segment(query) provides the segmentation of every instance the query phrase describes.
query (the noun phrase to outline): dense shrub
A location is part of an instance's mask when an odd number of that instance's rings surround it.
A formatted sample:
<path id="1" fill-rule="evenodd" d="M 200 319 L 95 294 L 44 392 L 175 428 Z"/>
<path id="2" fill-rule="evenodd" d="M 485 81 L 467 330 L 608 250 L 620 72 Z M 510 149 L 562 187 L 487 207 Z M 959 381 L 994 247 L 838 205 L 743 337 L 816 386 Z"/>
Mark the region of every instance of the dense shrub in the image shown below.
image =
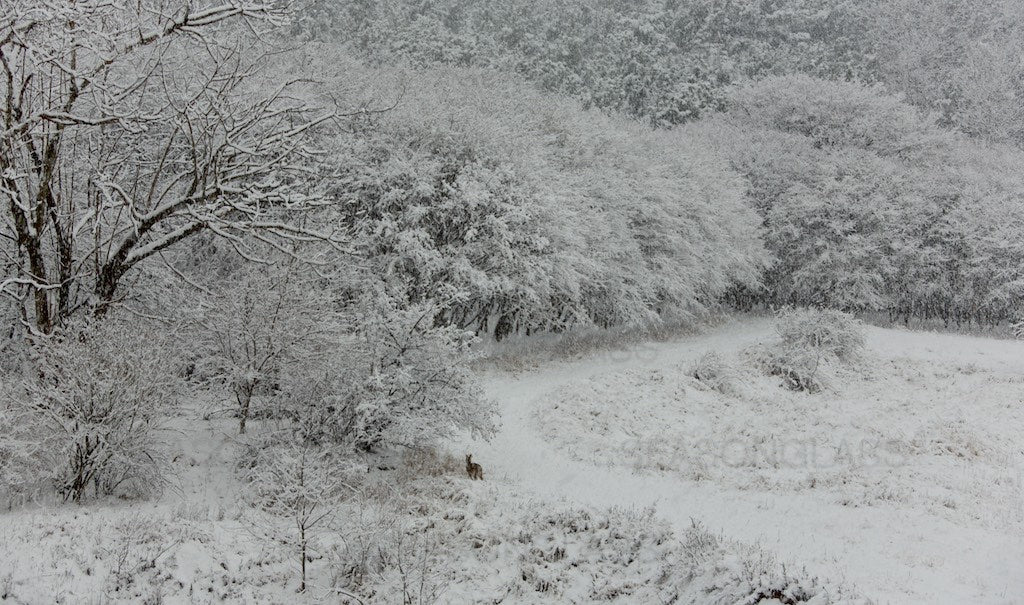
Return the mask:
<path id="1" fill-rule="evenodd" d="M 856 363 L 864 346 L 864 336 L 862 323 L 849 314 L 833 310 L 811 309 L 789 309 L 779 313 L 776 322 L 777 340 L 753 351 L 754 360 L 767 373 L 781 377 L 789 389 L 801 391 L 816 392 L 829 385 L 829 379 L 837 369 Z"/>
<path id="2" fill-rule="evenodd" d="M 18 411 L 18 419 L 34 427 L 31 447 L 43 449 L 53 465 L 45 472 L 65 499 L 80 501 L 90 487 L 98 494 L 133 496 L 144 495 L 163 487 L 167 458 L 161 435 L 178 398 L 180 381 L 172 343 L 166 335 L 144 327 L 109 320 L 101 323 L 76 327 L 36 342 L 34 373 L 23 381 L 24 397 Z"/>
<path id="3" fill-rule="evenodd" d="M 812 349 L 846 362 L 854 361 L 864 347 L 864 331 L 862 323 L 849 314 L 834 310 L 822 309 L 792 309 L 781 312 L 778 316 L 776 329 L 783 346 L 790 348 Z"/>
<path id="4" fill-rule="evenodd" d="M 712 351 L 702 355 L 694 364 L 690 370 L 692 376 L 710 389 L 726 394 L 736 394 L 740 377 L 736 368 L 719 353 Z"/>
<path id="5" fill-rule="evenodd" d="M 368 300 L 363 322 L 359 329 L 358 361 L 368 371 L 360 385 L 359 400 L 355 410 L 354 433 L 357 445 L 365 447 L 384 445 L 420 446 L 450 437 L 458 430 L 465 430 L 488 438 L 495 430 L 493 403 L 485 398 L 482 389 L 470 368 L 472 335 L 455 327 L 436 325 L 436 309 L 428 305 L 399 308 L 385 297 Z"/>
<path id="6" fill-rule="evenodd" d="M 199 388 L 210 388 L 219 402 L 227 390 L 243 434 L 247 418 L 259 419 L 261 432 L 271 430 L 288 436 L 284 441 L 368 450 L 398 446 L 419 447 L 465 430 L 487 435 L 493 430 L 493 411 L 469 367 L 475 335 L 441 316 L 443 304 L 432 292 L 417 300 L 410 299 L 410 285 L 357 265 L 311 266 L 266 249 L 265 258 L 276 262 L 251 267 L 232 252 L 207 250 L 205 261 L 181 262 L 189 270 L 204 269 L 204 293 L 194 295 L 188 327 L 196 346 L 188 353 L 196 359 L 192 379 Z"/>
<path id="7" fill-rule="evenodd" d="M 299 443 L 340 445 L 360 450 L 430 446 L 463 430 L 485 438 L 493 434 L 495 410 L 471 370 L 473 333 L 437 323 L 437 309 L 427 304 L 398 304 L 380 291 L 365 296 L 351 312 L 359 317 L 351 332 L 332 349 L 323 351 L 322 358 L 295 367 L 280 378 L 276 392 L 269 396 L 274 415 Z"/>

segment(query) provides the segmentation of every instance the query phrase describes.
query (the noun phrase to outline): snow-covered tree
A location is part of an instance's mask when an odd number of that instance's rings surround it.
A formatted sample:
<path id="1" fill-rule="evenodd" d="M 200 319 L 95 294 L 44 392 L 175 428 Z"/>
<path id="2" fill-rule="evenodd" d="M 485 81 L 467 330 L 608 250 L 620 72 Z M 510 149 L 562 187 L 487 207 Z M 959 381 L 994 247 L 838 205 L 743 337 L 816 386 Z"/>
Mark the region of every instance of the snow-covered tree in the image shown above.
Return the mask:
<path id="1" fill-rule="evenodd" d="M 368 161 L 356 163 L 344 184 L 348 201 L 344 211 L 355 243 L 379 274 L 399 288 L 412 303 L 435 302 L 441 310 L 441 322 L 494 333 L 494 318 L 509 318 L 509 328 L 534 326 L 550 319 L 554 248 L 544 221 L 551 214 L 543 207 L 532 184 L 509 165 L 496 160 L 457 133 L 427 132 L 411 140 L 389 137 L 371 142 L 371 146 L 360 151 Z"/>
<path id="2" fill-rule="evenodd" d="M 22 431 L 22 437 L 31 440 L 52 464 L 47 472 L 64 498 L 79 502 L 90 487 L 98 494 L 144 494 L 162 486 L 167 463 L 162 436 L 170 413 L 177 404 L 181 385 L 173 342 L 167 334 L 140 324 L 111 319 L 60 331 L 49 336 L 37 338 L 34 349 L 34 371 L 22 381 L 15 412 L 36 431 L 30 435 Z"/>
<path id="3" fill-rule="evenodd" d="M 270 518 L 258 519 L 252 527 L 269 541 L 290 550 L 297 559 L 300 576 L 299 592 L 306 591 L 307 573 L 307 562 L 319 546 L 316 533 L 330 525 L 341 492 L 346 488 L 339 471 L 339 462 L 325 449 L 305 443 L 263 446 L 244 473 L 250 489 L 249 496 L 255 507 L 269 514 Z"/>
<path id="4" fill-rule="evenodd" d="M 942 123 L 991 142 L 1024 144 L 1024 115 L 1021 111 L 1021 100 L 1024 95 L 1024 67 L 1019 60 L 1024 42 L 1024 13 L 1019 2 L 1000 0 L 895 0 L 879 3 L 870 16 L 869 38 L 875 53 L 879 78 L 890 90 L 903 94 L 908 102 L 939 115 Z"/>
<path id="5" fill-rule="evenodd" d="M 315 374 L 325 357 L 337 354 L 340 320 L 335 309 L 338 303 L 331 299 L 322 281 L 291 258 L 269 265 L 240 266 L 235 273 L 211 285 L 210 295 L 201 298 L 195 314 L 198 366 L 201 375 L 212 378 L 228 387 L 235 399 L 240 434 L 245 434 L 254 395 L 270 392 L 288 373 Z"/>
<path id="6" fill-rule="evenodd" d="M 312 128 L 334 116 L 334 111 L 315 112 L 293 94 L 294 80 L 286 76 L 269 84 L 259 75 L 266 62 L 252 37 L 285 22 L 286 14 L 279 3 L 254 1 L 182 3 L 148 0 L 132 3 L 49 2 L 41 0 L 5 0 L 0 13 L 0 190 L 4 211 L 0 227 L 3 257 L 0 292 L 24 305 L 26 321 L 38 332 L 48 333 L 83 309 L 101 314 L 124 293 L 125 275 L 171 246 L 206 230 L 241 243 L 240 232 L 264 239 L 316 236 L 291 218 L 317 207 L 311 150 L 306 141 Z"/>
<path id="7" fill-rule="evenodd" d="M 494 404 L 486 398 L 470 366 L 473 334 L 454 327 L 437 325 L 437 310 L 430 304 L 400 305 L 382 292 L 365 299 L 358 331 L 359 343 L 354 349 L 353 396 L 348 407 L 336 411 L 336 416 L 348 430 L 347 438 L 360 448 L 369 449 L 381 446 L 423 446 L 452 436 L 460 430 L 488 437 L 494 432 Z"/>
<path id="8" fill-rule="evenodd" d="M 662 128 L 698 119 L 722 106 L 724 87 L 735 80 L 775 73 L 807 72 L 824 77 L 863 78 L 874 74 L 868 32 L 874 5 L 836 0 L 784 0 L 769 2 L 721 2 L 714 0 L 539 0 L 441 0 L 374 3 L 358 0 L 331 3 L 320 0 L 310 3 L 305 31 L 322 39 L 344 39 L 377 62 L 401 60 L 422 68 L 437 64 L 497 68 L 518 73 L 545 90 L 566 95 L 589 107 L 624 114 Z"/>
<path id="9" fill-rule="evenodd" d="M 778 261 L 767 274 L 762 300 L 776 304 L 829 306 L 849 310 L 889 311 L 895 317 L 993 323 L 1012 318 L 1023 303 L 1019 238 L 1010 234 L 1024 219 L 1020 170 L 1013 169 L 1024 157 L 1013 148 L 988 146 L 941 128 L 934 119 L 879 88 L 788 75 L 749 84 L 732 91 L 730 113 L 689 131 L 726 150 L 735 168 L 747 177 L 749 197 L 764 219 L 764 240 Z"/>
<path id="10" fill-rule="evenodd" d="M 431 300 L 438 305 L 439 321 L 499 338 L 512 334 L 565 330 L 579 325 L 648 326 L 670 318 L 690 318 L 717 304 L 718 297 L 736 282 L 755 284 L 765 259 L 757 233 L 757 217 L 743 200 L 743 184 L 719 156 L 684 137 L 655 132 L 629 121 L 579 109 L 572 101 L 532 90 L 519 79 L 475 70 L 424 70 L 395 87 L 402 95 L 394 110 L 370 120 L 354 119 L 334 150 L 342 167 L 331 192 L 346 204 L 345 224 L 354 242 L 392 289 L 415 303 Z M 368 87 L 351 85 L 354 78 L 386 83 L 387 70 L 366 70 L 324 52 L 345 76 L 324 75 L 325 81 L 346 83 L 358 92 Z"/>

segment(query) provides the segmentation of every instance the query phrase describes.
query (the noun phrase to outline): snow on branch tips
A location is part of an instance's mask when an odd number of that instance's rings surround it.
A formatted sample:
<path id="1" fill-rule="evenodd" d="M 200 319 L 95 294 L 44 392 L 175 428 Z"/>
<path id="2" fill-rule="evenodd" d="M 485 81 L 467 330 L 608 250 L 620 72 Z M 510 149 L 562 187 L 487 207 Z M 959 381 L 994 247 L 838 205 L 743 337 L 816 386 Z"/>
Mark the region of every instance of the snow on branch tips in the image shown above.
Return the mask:
<path id="1" fill-rule="evenodd" d="M 277 3 L 235 2 L 199 6 L 151 0 L 135 3 L 52 3 L 41 0 L 4 1 L 0 26 L 0 192 L 4 217 L 0 224 L 3 292 L 26 303 L 25 317 L 37 332 L 48 333 L 82 309 L 99 315 L 126 294 L 126 274 L 150 257 L 200 232 L 216 233 L 244 252 L 254 240 L 286 252 L 294 248 L 288 241 L 319 242 L 342 248 L 336 232 L 321 232 L 313 215 L 324 211 L 322 153 L 315 145 L 316 128 L 337 117 L 336 107 L 316 108 L 304 100 L 306 81 L 266 73 L 278 67 L 262 33 L 286 22 L 288 15 Z"/>

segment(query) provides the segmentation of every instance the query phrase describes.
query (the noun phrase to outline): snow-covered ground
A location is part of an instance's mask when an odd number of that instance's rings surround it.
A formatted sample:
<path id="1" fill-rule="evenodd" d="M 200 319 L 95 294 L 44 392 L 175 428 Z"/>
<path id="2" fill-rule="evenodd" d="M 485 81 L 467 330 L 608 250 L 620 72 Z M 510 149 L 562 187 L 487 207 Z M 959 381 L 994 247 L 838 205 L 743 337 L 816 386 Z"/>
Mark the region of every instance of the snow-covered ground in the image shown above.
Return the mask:
<path id="1" fill-rule="evenodd" d="M 778 603 L 774 586 L 813 587 L 820 594 L 868 597 L 879 603 L 1018 603 L 1024 594 L 1024 519 L 1020 469 L 1024 459 L 1024 342 L 869 327 L 864 361 L 818 394 L 794 393 L 754 370 L 741 351 L 773 337 L 772 320 L 741 316 L 694 335 L 559 361 L 524 361 L 518 370 L 482 369 L 486 389 L 501 407 L 501 430 L 490 442 L 470 440 L 447 444 L 448 455 L 418 454 L 356 468 L 360 495 L 345 502 L 321 534 L 309 564 L 310 589 L 298 596 L 296 559 L 287 546 L 267 539 L 276 522 L 252 510 L 234 470 L 242 444 L 232 419 L 205 418 L 202 404 L 178 420 L 175 487 L 152 501 L 29 506 L 0 514 L 0 603 L 100 603 L 343 602 L 400 603 L 410 595 L 434 603 L 662 602 L 733 603 L 760 593 L 761 603 Z M 695 360 L 712 351 L 730 368 L 728 388 L 716 390 L 689 375 Z M 469 451 L 485 469 L 485 482 L 466 479 L 460 457 Z"/>
<path id="2" fill-rule="evenodd" d="M 310 549 L 308 588 L 300 594 L 294 545 L 277 541 L 295 533 L 287 520 L 273 519 L 250 508 L 231 469 L 238 459 L 239 441 L 224 422 L 199 420 L 183 436 L 181 488 L 155 501 L 34 507 L 0 515 L 0 602 L 23 603 L 438 603 L 495 603 L 560 605 L 566 603 L 779 603 L 790 597 L 812 605 L 865 605 L 853 590 L 782 567 L 758 546 L 723 540 L 697 523 L 676 529 L 649 509 L 583 507 L 524 494 L 519 485 L 500 480 L 469 481 L 459 459 L 427 451 L 406 453 L 396 458 L 376 458 L 372 467 L 355 468 L 347 484 L 357 486 L 359 494 L 339 502 L 330 522 L 317 530 Z"/>
<path id="3" fill-rule="evenodd" d="M 864 367 L 818 395 L 784 391 L 776 380 L 743 373 L 741 350 L 773 337 L 770 319 L 738 319 L 699 335 L 662 343 L 646 343 L 624 351 L 598 353 L 517 373 L 493 371 L 486 376 L 490 395 L 501 403 L 503 428 L 493 441 L 464 443 L 492 477 L 539 495 L 594 506 L 652 507 L 679 529 L 696 519 L 727 537 L 762 546 L 790 564 L 831 579 L 846 580 L 880 603 L 1016 603 L 1024 600 L 1024 500 L 1021 479 L 1024 458 L 1024 343 L 968 336 L 869 328 Z M 685 371 L 708 350 L 718 352 L 741 368 L 739 392 L 731 397 L 705 389 Z"/>

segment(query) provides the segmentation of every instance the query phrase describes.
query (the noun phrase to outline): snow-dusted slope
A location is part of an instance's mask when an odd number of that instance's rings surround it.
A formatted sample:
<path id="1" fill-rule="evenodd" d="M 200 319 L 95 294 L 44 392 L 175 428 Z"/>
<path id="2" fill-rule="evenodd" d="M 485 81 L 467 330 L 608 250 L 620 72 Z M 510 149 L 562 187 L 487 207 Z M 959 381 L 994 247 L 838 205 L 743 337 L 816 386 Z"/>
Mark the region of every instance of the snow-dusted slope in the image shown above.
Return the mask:
<path id="1" fill-rule="evenodd" d="M 456 444 L 472 452 L 491 478 L 505 480 L 543 498 L 554 497 L 593 506 L 655 507 L 658 514 L 682 529 L 695 519 L 727 537 L 746 542 L 756 542 L 789 564 L 806 567 L 809 572 L 856 585 L 863 593 L 886 603 L 1024 603 L 1024 536 L 1021 519 L 1022 491 L 1019 471 L 1012 486 L 1011 518 L 995 523 L 939 515 L 909 506 L 850 506 L 815 490 L 741 489 L 727 482 L 687 480 L 677 474 L 654 472 L 636 474 L 628 465 L 596 464 L 571 456 L 565 447 L 544 440 L 536 410 L 551 403 L 562 389 L 628 370 L 677 368 L 710 350 L 729 354 L 772 337 L 770 320 L 738 319 L 699 335 L 664 343 L 650 343 L 625 351 L 596 353 L 583 359 L 550 363 L 540 368 L 515 374 L 493 371 L 486 374 L 487 392 L 501 404 L 503 426 L 498 436 L 488 443 L 478 441 Z M 984 388 L 944 403 L 946 411 L 982 424 L 990 408 L 1001 410 L 990 422 L 1013 423 L 1024 419 L 1024 343 L 964 336 L 869 328 L 867 353 L 877 362 L 933 364 L 962 369 L 966 375 L 984 371 L 986 379 L 1003 386 L 988 400 Z M 927 401 L 915 402 L 911 380 L 905 390 L 892 393 L 904 405 L 919 405 L 922 417 L 932 414 Z M 1019 470 L 1024 459 L 1024 432 L 1019 449 L 1007 453 L 1011 467 Z M 772 410 L 751 405 L 749 416 L 752 423 Z M 961 467 L 964 481 L 972 480 L 969 461 Z M 936 416 L 940 424 L 949 413 Z"/>

